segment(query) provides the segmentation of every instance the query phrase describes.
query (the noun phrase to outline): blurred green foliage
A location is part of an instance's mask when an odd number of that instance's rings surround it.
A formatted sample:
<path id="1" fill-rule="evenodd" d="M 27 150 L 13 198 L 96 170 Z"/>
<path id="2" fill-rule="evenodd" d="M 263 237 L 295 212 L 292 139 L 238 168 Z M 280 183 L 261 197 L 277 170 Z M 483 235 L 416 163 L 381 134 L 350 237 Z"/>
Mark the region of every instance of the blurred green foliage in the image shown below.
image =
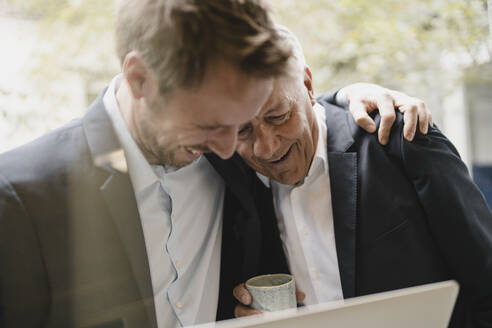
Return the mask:
<path id="1" fill-rule="evenodd" d="M 406 1 L 384 0 L 316 0 L 301 1 L 293 0 L 270 0 L 279 21 L 293 30 L 303 45 L 308 62 L 314 74 L 317 90 L 322 91 L 356 81 L 369 81 L 404 90 L 424 97 L 426 90 L 438 88 L 443 95 L 454 89 L 461 79 L 460 66 L 469 66 L 487 59 L 487 45 L 488 29 L 486 0 L 412 0 Z M 13 6 L 38 19 L 48 45 L 40 62 L 45 74 L 55 75 L 60 73 L 59 69 L 75 66 L 82 70 L 109 76 L 118 70 L 113 49 L 112 33 L 113 17 L 113 1 L 89 0 L 10 0 Z"/>
<path id="2" fill-rule="evenodd" d="M 361 0 L 322 0 L 314 1 L 272 0 L 280 22 L 289 27 L 298 35 L 320 91 L 333 88 L 353 81 L 370 81 L 416 93 L 423 97 L 427 88 L 440 88 L 440 92 L 444 94 L 455 89 L 461 77 L 461 68 L 490 58 L 487 48 L 488 29 L 486 0 L 413 0 L 409 1 L 377 0 L 373 1 Z"/>
<path id="3" fill-rule="evenodd" d="M 15 11 L 33 19 L 38 23 L 40 35 L 43 41 L 43 46 L 39 48 L 38 64 L 34 75 L 44 79 L 55 79 L 66 70 L 77 70 L 90 76 L 111 76 L 117 72 L 118 67 L 114 52 L 113 31 L 114 18 L 113 11 L 113 1 L 87 0 L 9 0 Z"/>

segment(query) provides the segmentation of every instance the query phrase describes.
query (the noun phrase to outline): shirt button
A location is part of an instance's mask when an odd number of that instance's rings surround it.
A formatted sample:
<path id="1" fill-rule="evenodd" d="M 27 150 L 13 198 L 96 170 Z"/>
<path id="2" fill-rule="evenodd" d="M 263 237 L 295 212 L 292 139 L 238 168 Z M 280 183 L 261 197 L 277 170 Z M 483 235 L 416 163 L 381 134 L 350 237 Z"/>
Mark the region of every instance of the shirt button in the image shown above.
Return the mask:
<path id="1" fill-rule="evenodd" d="M 176 303 L 176 307 L 179 309 L 182 309 L 184 305 L 181 301 L 179 301 Z"/>
<path id="2" fill-rule="evenodd" d="M 305 228 L 303 228 L 302 232 L 303 236 L 308 236 L 308 230 Z"/>
<path id="3" fill-rule="evenodd" d="M 172 222 L 175 222 L 176 221 L 176 217 L 174 216 L 171 217 Z"/>
<path id="4" fill-rule="evenodd" d="M 181 268 L 181 264 L 180 261 L 176 260 L 178 261 L 175 261 L 175 265 L 177 269 L 180 269 Z"/>

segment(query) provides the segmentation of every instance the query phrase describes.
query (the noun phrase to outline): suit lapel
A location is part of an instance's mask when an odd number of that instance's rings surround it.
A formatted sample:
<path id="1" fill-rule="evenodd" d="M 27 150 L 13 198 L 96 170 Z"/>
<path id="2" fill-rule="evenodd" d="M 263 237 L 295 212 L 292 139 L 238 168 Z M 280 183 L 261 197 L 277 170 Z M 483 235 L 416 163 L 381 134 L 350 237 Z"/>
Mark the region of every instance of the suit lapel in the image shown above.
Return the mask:
<path id="1" fill-rule="evenodd" d="M 212 165 L 219 174 L 224 179 L 227 189 L 234 195 L 237 200 L 236 206 L 228 206 L 224 208 L 223 217 L 224 222 L 228 220 L 232 221 L 228 225 L 233 231 L 237 232 L 238 239 L 242 243 L 243 261 L 241 268 L 241 275 L 242 279 L 249 278 L 258 271 L 259 266 L 261 239 L 262 234 L 260 220 L 254 199 L 256 190 L 253 184 L 254 180 L 250 175 L 255 173 L 245 165 L 236 153 L 230 160 L 222 160 L 215 155 L 211 154 L 207 154 L 207 158 Z M 230 233 L 230 231 L 224 231 L 224 233 Z M 227 247 L 223 242 L 223 247 Z M 228 245 L 233 247 L 236 245 Z M 227 266 L 227 263 L 222 264 Z"/>
<path id="2" fill-rule="evenodd" d="M 356 176 L 357 172 L 356 163 L 356 153 L 334 153 L 328 153 L 330 179 L 336 244 L 339 268 L 344 298 L 355 296 L 355 258 L 356 236 Z"/>
<path id="3" fill-rule="evenodd" d="M 221 260 L 221 272 L 217 320 L 229 319 L 233 317 L 234 308 L 237 303 L 232 294 L 233 288 L 238 284 L 253 276 L 258 274 L 260 265 L 262 234 L 260 221 L 254 199 L 255 188 L 252 184 L 251 173 L 242 163 L 237 154 L 229 160 L 222 160 L 213 154 L 206 154 L 207 159 L 223 179 L 226 185 L 226 193 L 224 203 Z"/>
<path id="4" fill-rule="evenodd" d="M 205 155 L 207 159 L 225 182 L 228 188 L 239 201 L 243 208 L 251 215 L 256 215 L 253 205 L 254 203 L 252 192 L 253 191 L 251 175 L 251 170 L 246 166 L 237 153 L 235 153 L 233 157 L 227 160 L 223 160 L 214 154 L 210 153 Z"/>
<path id="5" fill-rule="evenodd" d="M 157 327 L 150 271 L 143 232 L 134 194 L 130 179 L 126 171 L 126 162 L 123 151 L 115 134 L 110 120 L 105 110 L 102 99 L 103 91 L 84 117 L 84 127 L 89 147 L 94 163 L 103 173 L 106 178 L 102 180 L 100 191 L 116 226 L 127 255 L 149 319 L 151 327 Z"/>
<path id="6" fill-rule="evenodd" d="M 155 307 L 153 300 L 153 292 L 150 275 L 150 271 L 143 232 L 130 180 L 127 174 L 123 174 L 118 172 L 113 172 L 101 187 L 101 192 L 105 200 L 115 224 L 117 228 L 126 252 L 136 281 L 150 321 L 153 327 L 156 327 Z"/>
<path id="7" fill-rule="evenodd" d="M 325 104 L 326 114 L 328 159 L 334 222 L 334 226 L 338 261 L 339 268 L 344 298 L 355 296 L 356 231 L 357 199 L 357 153 L 348 151 L 353 142 L 353 131 L 357 128 L 352 125 L 352 120 L 347 112 Z"/>

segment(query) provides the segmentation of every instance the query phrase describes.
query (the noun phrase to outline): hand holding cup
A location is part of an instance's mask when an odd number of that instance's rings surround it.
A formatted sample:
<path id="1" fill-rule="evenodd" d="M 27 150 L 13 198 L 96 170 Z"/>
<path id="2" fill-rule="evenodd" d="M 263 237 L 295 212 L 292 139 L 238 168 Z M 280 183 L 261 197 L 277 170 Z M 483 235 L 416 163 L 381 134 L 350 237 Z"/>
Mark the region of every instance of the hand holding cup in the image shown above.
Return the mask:
<path id="1" fill-rule="evenodd" d="M 233 293 L 235 297 L 241 304 L 237 305 L 234 312 L 236 317 L 247 316 L 262 313 L 263 310 L 268 312 L 280 310 L 296 307 L 296 303 L 300 303 L 304 300 L 305 296 L 303 292 L 296 290 L 294 280 L 292 276 L 287 274 L 274 274 L 258 276 L 250 279 L 246 282 L 235 287 Z"/>

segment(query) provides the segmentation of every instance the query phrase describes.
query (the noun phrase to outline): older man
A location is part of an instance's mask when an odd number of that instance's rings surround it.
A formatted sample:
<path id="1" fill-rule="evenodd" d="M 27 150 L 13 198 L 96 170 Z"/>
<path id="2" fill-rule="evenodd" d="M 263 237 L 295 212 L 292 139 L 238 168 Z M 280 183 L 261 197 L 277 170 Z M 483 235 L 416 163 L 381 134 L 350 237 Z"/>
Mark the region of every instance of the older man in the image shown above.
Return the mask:
<path id="1" fill-rule="evenodd" d="M 238 127 L 253 118 L 267 99 L 273 87 L 273 77 L 284 75 L 291 50 L 280 38 L 263 3 L 258 0 L 121 0 L 118 8 L 116 36 L 122 71 L 101 94 L 83 118 L 72 122 L 32 142 L 0 156 L 0 327 L 173 327 L 211 321 L 233 315 L 222 295 L 230 295 L 232 288 L 220 279 L 222 235 L 231 235 L 222 226 L 238 209 L 223 206 L 225 190 L 236 190 L 236 185 L 225 185 L 203 153 L 212 152 L 226 159 L 235 151 Z"/>
<path id="2" fill-rule="evenodd" d="M 290 271 L 295 277 L 300 297 L 307 305 L 455 278 L 462 285 L 450 327 L 492 327 L 492 215 L 482 195 L 470 177 L 455 148 L 436 127 L 431 127 L 427 135 L 418 134 L 412 144 L 403 138 L 403 114 L 399 113 L 388 144 L 382 147 L 373 135 L 362 132 L 344 110 L 327 103 L 324 96 L 315 100 L 311 72 L 303 61 L 301 49 L 297 46 L 293 77 L 280 77 L 275 80 L 272 93 L 256 118 L 241 127 L 238 136 L 238 152 L 244 161 L 258 173 L 253 174 L 236 162 L 250 182 L 247 186 L 257 207 L 263 210 L 262 223 L 251 229 L 238 234 L 235 253 L 250 256 L 249 245 L 258 245 L 257 255 L 272 259 L 276 266 L 269 272 Z M 241 283 L 234 291 L 236 298 L 246 306 L 252 299 Z M 247 315 L 257 312 L 238 304 L 235 315 Z M 237 271 L 237 277 L 250 278 L 245 273 Z"/>

